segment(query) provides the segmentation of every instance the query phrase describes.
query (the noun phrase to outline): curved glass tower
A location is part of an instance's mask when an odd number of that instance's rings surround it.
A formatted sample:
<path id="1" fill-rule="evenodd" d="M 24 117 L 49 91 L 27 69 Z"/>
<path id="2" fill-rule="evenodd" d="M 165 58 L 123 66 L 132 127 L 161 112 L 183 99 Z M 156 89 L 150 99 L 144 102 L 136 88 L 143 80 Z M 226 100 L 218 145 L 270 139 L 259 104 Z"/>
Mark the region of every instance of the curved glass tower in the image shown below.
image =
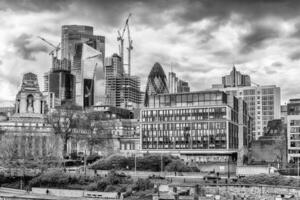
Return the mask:
<path id="1" fill-rule="evenodd" d="M 146 106 L 147 107 L 149 103 L 149 96 L 155 94 L 157 94 L 168 93 L 167 80 L 167 78 L 164 71 L 162 67 L 159 63 L 155 63 L 151 70 L 150 74 L 149 74 L 146 88 L 145 93 L 144 106 Z"/>

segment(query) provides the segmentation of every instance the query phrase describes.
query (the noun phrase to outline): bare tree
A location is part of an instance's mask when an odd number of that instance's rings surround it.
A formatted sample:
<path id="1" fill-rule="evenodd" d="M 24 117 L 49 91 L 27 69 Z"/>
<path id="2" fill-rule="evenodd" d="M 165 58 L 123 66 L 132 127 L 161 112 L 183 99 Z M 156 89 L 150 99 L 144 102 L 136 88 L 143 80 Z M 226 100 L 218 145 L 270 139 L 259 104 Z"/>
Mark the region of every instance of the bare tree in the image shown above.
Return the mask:
<path id="1" fill-rule="evenodd" d="M 16 159 L 17 159 L 18 155 L 17 149 L 18 145 L 17 138 L 14 136 L 3 136 L 1 137 L 0 148 L 0 160 L 4 162 L 4 164 L 7 164 Z"/>
<path id="2" fill-rule="evenodd" d="M 55 135 L 59 135 L 62 138 L 63 142 L 63 156 L 64 158 L 67 154 L 67 145 L 69 140 L 72 136 L 72 134 L 77 127 L 79 112 L 81 108 L 75 105 L 68 103 L 64 105 L 57 108 L 53 111 L 48 114 L 47 121 L 52 127 L 54 131 Z"/>
<path id="3" fill-rule="evenodd" d="M 83 138 L 87 140 L 87 142 L 89 150 L 90 155 L 92 155 L 94 151 L 94 148 L 97 144 L 98 148 L 100 146 L 106 146 L 107 142 L 112 139 L 112 136 L 110 128 L 112 128 L 112 124 L 108 124 L 104 119 L 105 119 L 104 113 L 98 112 L 85 112 L 83 116 L 79 119 L 78 125 L 82 131 L 80 135 L 84 135 Z"/>

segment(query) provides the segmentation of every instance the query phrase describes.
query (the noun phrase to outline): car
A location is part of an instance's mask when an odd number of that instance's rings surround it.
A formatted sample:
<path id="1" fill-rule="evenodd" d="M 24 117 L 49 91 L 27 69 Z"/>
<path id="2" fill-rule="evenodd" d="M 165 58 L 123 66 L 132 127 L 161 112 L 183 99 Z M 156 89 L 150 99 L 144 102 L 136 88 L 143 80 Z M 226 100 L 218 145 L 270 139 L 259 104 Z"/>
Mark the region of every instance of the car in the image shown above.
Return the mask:
<path id="1" fill-rule="evenodd" d="M 147 178 L 152 179 L 164 179 L 166 178 L 159 175 L 151 174 L 153 175 L 151 175 Z"/>

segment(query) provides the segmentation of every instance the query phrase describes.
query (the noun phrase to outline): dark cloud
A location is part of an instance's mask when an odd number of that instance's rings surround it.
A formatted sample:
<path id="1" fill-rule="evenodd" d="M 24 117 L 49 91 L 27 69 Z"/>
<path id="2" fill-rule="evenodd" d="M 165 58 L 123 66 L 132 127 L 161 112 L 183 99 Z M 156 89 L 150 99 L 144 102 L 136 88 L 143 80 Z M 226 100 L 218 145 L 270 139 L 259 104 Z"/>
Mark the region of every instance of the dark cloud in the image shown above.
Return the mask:
<path id="1" fill-rule="evenodd" d="M 266 66 L 265 68 L 264 66 L 265 72 L 268 76 L 269 75 L 276 74 L 277 72 L 275 68 L 273 67 L 274 68 Z"/>
<path id="2" fill-rule="evenodd" d="M 261 25 L 254 25 L 248 34 L 242 36 L 240 41 L 241 43 L 241 50 L 240 48 L 241 53 L 248 53 L 256 49 L 261 48 L 266 41 L 276 38 L 280 36 L 280 34 L 279 30 L 275 29 L 274 27 L 270 27 Z"/>
<path id="3" fill-rule="evenodd" d="M 191 0 L 187 1 L 182 1 L 183 6 L 184 10 L 179 16 L 180 19 L 188 22 L 195 21 L 208 17 L 212 17 L 217 18 L 221 20 L 228 19 L 233 13 L 242 15 L 249 19 L 254 19 L 261 18 L 267 16 L 281 16 L 286 19 L 291 18 L 298 16 L 298 12 L 300 7 L 300 2 L 296 0 L 287 1 L 281 0 L 228 0 L 224 1 L 214 0 Z"/>
<path id="4" fill-rule="evenodd" d="M 163 25 L 167 22 L 165 17 L 168 17 L 171 21 L 184 25 L 190 22 L 195 22 L 207 18 L 217 19 L 215 21 L 226 21 L 234 13 L 239 14 L 243 17 L 249 20 L 253 20 L 267 16 L 280 16 L 286 19 L 298 16 L 298 12 L 300 8 L 300 2 L 296 0 L 285 1 L 283 0 L 230 0 L 223 1 L 215 0 L 188 0 L 184 1 L 178 0 L 153 0 L 149 1 L 135 0 L 87 0 L 83 1 L 79 0 L 4 0 L 0 2 L 0 10 L 7 10 L 33 12 L 51 11 L 55 12 L 62 11 L 67 11 L 73 8 L 77 9 L 75 14 L 83 16 L 93 14 L 89 19 L 98 21 L 100 18 L 103 23 L 110 26 L 120 25 L 128 14 L 130 12 L 137 14 L 136 21 L 141 24 L 145 24 L 152 25 L 152 27 Z"/>
<path id="5" fill-rule="evenodd" d="M 273 67 L 280 68 L 283 66 L 283 63 L 282 63 L 278 61 L 279 62 L 274 62 L 270 65 Z"/>
<path id="6" fill-rule="evenodd" d="M 16 51 L 23 59 L 28 60 L 35 60 L 34 54 L 40 52 L 48 52 L 48 50 L 45 46 L 39 45 L 39 46 L 31 44 L 31 40 L 33 37 L 34 36 L 30 35 L 24 33 L 19 36 L 20 37 L 15 38 L 13 42 L 13 45 L 16 49 Z"/>
<path id="7" fill-rule="evenodd" d="M 293 61 L 299 60 L 300 58 L 300 51 L 296 51 L 292 52 L 289 56 L 289 58 Z"/>
<path id="8" fill-rule="evenodd" d="M 71 1 L 69 0 L 2 0 L 0 3 L 0 10 L 8 10 L 17 11 L 34 12 L 53 11 L 57 11 L 64 10 L 69 3 L 70 5 Z"/>

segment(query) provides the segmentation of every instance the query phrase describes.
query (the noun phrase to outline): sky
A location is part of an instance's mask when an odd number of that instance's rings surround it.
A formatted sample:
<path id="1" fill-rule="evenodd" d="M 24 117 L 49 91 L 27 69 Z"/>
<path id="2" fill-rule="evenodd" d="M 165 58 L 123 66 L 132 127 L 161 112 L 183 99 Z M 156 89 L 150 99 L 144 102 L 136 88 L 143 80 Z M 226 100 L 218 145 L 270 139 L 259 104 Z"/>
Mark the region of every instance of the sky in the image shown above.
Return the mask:
<path id="1" fill-rule="evenodd" d="M 132 64 L 132 74 L 140 76 L 142 84 L 141 90 L 144 90 L 148 75 L 155 62 L 159 62 L 163 67 L 166 74 L 172 69 L 180 78 L 189 82 L 192 91 L 210 89 L 212 84 L 217 84 L 221 82 L 221 76 L 228 74 L 234 65 L 242 73 L 250 75 L 253 82 L 262 85 L 276 85 L 281 87 L 282 104 L 293 98 L 300 98 L 300 65 L 300 1 L 294 0 L 200 0 L 153 0 L 149 1 L 133 0 L 83 0 L 0 0 L 0 102 L 13 101 L 19 89 L 23 73 L 32 72 L 38 75 L 41 90 L 43 90 L 43 74 L 49 70 L 51 66 L 50 47 L 36 36 L 42 36 L 54 44 L 60 43 L 61 26 L 72 24 L 94 26 L 94 35 L 102 35 L 106 37 L 106 57 L 118 52 L 117 31 L 123 28 L 126 19 L 129 13 L 133 13 L 129 22 L 133 41 Z"/>

